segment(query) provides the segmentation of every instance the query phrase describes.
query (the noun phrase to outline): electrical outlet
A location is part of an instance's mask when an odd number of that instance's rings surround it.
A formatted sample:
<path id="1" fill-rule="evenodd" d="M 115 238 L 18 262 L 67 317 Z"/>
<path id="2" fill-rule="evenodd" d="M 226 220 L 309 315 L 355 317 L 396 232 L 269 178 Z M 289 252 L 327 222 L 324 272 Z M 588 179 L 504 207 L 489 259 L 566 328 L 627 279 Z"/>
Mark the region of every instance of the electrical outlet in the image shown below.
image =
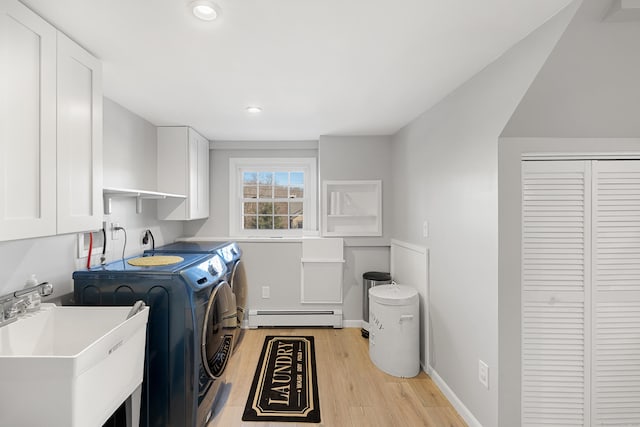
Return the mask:
<path id="1" fill-rule="evenodd" d="M 262 289 L 262 298 L 265 299 L 269 299 L 270 297 L 270 287 L 268 286 L 263 286 Z"/>
<path id="2" fill-rule="evenodd" d="M 78 250 L 78 258 L 87 258 L 89 250 L 90 234 L 92 234 L 93 245 L 92 248 L 92 256 L 101 253 L 102 248 L 103 244 L 103 236 L 101 232 L 86 232 L 77 234 Z"/>
<path id="3" fill-rule="evenodd" d="M 485 388 L 489 389 L 489 368 L 487 364 L 481 360 L 479 360 L 478 367 L 478 378 L 481 384 L 482 384 L 486 387 Z"/>
<path id="4" fill-rule="evenodd" d="M 111 239 L 114 240 L 118 240 L 119 238 L 119 232 L 116 228 L 120 226 L 119 223 L 115 222 L 112 222 L 110 225 L 111 235 Z"/>
<path id="5" fill-rule="evenodd" d="M 423 237 L 429 237 L 429 231 L 428 222 L 426 219 L 423 223 Z"/>
<path id="6" fill-rule="evenodd" d="M 140 239 L 142 248 L 150 244 L 150 238 L 148 235 L 147 230 L 144 230 L 141 234 Z"/>

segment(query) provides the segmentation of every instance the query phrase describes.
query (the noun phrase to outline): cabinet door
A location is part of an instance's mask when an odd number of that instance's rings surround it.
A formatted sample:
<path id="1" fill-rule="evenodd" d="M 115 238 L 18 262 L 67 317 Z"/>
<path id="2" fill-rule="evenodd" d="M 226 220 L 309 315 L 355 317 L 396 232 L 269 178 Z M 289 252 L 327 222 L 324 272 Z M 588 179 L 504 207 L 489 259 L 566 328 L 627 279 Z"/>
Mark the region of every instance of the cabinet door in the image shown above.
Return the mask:
<path id="1" fill-rule="evenodd" d="M 190 219 L 206 218 L 209 214 L 209 142 L 203 137 L 191 129 L 190 136 L 190 177 L 191 181 L 190 192 Z"/>
<path id="2" fill-rule="evenodd" d="M 1 0 L 0 6 L 0 241 L 56 234 L 56 175 L 56 30 L 16 0 Z"/>
<path id="3" fill-rule="evenodd" d="M 101 65 L 99 61 L 67 37 L 58 33 L 58 43 L 57 142 L 57 183 L 58 191 L 57 230 L 59 234 L 96 229 L 101 228 L 102 212 L 102 111 Z"/>
<path id="4" fill-rule="evenodd" d="M 198 148 L 199 144 L 198 135 L 193 130 L 189 129 L 188 138 L 188 167 L 186 172 L 188 177 L 188 188 L 187 199 L 188 207 L 186 219 L 197 218 L 199 211 L 198 197 L 199 195 L 198 186 L 199 182 L 198 169 Z"/>
<path id="5" fill-rule="evenodd" d="M 208 141 L 192 129 L 185 127 L 158 127 L 158 191 L 186 195 L 188 199 L 167 199 L 158 201 L 158 218 L 162 220 L 185 220 L 207 218 L 209 211 L 209 158 Z"/>
<path id="6" fill-rule="evenodd" d="M 189 167 L 188 138 L 188 127 L 157 127 L 157 191 L 189 196 L 189 185 L 187 171 Z M 189 201 L 184 199 L 165 199 L 157 201 L 158 220 L 182 220 L 187 219 L 187 208 Z"/>

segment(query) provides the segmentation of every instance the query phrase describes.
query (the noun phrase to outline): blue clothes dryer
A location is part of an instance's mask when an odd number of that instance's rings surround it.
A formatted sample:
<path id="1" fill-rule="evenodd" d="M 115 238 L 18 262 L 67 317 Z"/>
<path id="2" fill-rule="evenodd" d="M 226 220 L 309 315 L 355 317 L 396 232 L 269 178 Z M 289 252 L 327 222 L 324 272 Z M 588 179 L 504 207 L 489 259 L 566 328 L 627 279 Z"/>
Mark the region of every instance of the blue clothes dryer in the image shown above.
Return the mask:
<path id="1" fill-rule="evenodd" d="M 162 254 L 166 255 L 173 254 L 218 254 L 226 264 L 227 270 L 225 277 L 231 288 L 235 302 L 237 312 L 238 326 L 238 331 L 235 342 L 234 350 L 237 349 L 243 337 L 243 331 L 241 327 L 246 315 L 246 304 L 248 288 L 247 278 L 242 257 L 242 250 L 236 242 L 230 241 L 181 241 L 166 245 L 150 250 L 145 251 L 145 254 Z"/>

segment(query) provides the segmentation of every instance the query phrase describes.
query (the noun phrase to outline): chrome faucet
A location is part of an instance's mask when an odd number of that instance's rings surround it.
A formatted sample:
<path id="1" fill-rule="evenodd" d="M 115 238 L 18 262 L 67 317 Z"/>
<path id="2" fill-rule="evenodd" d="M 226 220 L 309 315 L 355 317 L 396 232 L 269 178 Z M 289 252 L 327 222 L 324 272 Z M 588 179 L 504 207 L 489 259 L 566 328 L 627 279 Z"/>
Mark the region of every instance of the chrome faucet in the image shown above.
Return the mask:
<path id="1" fill-rule="evenodd" d="M 16 291 L 12 294 L 14 298 L 19 298 L 23 296 L 27 295 L 35 291 L 37 291 L 40 296 L 50 296 L 53 292 L 53 285 L 48 282 L 44 282 L 37 285 L 27 288 Z"/>
<path id="2" fill-rule="evenodd" d="M 37 311 L 40 307 L 41 297 L 53 294 L 53 285 L 48 282 L 44 282 L 37 285 L 16 291 L 10 294 L 0 297 L 0 326 L 4 326 L 17 320 L 18 316 L 31 311 Z"/>

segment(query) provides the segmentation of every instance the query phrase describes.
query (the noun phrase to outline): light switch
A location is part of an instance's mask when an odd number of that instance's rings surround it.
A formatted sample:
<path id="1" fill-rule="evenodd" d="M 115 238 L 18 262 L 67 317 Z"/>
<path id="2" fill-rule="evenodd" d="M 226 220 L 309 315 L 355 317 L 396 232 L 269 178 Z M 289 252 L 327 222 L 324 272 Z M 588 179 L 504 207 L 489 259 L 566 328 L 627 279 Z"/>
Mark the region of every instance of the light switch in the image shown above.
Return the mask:
<path id="1" fill-rule="evenodd" d="M 479 360 L 478 371 L 478 378 L 481 384 L 482 384 L 486 387 L 485 388 L 489 389 L 489 368 L 487 364 L 481 360 Z"/>

